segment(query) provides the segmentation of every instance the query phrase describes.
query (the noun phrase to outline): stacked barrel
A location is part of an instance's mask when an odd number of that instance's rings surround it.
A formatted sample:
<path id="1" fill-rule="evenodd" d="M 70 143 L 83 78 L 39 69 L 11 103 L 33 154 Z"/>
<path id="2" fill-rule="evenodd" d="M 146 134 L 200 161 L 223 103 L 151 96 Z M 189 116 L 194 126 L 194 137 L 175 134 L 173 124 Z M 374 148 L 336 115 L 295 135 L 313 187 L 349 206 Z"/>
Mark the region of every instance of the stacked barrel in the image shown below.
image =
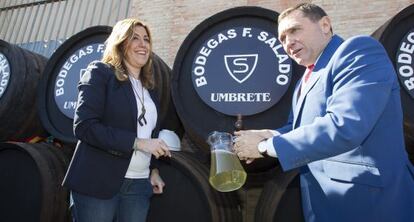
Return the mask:
<path id="1" fill-rule="evenodd" d="M 38 117 L 38 112 L 35 108 L 36 104 L 36 91 L 45 67 L 47 60 L 45 57 L 0 40 L 0 126 L 0 141 L 9 140 L 25 140 L 29 139 L 34 135 L 44 135 L 45 132 Z"/>
<path id="2" fill-rule="evenodd" d="M 47 60 L 45 57 L 0 40 L 0 126 L 0 174 L 1 182 L 0 187 L 2 199 L 0 206 L 0 218 L 4 221 L 65 221 L 70 217 L 67 213 L 68 206 L 67 197 L 67 191 L 60 185 L 70 158 L 63 151 L 62 146 L 58 147 L 50 143 L 32 143 L 43 139 L 48 135 L 40 121 L 39 112 L 36 107 L 38 101 L 36 95 L 39 83 L 44 72 Z"/>
<path id="3" fill-rule="evenodd" d="M 401 97 L 404 115 L 404 125 L 406 148 L 412 163 L 414 164 L 414 21 L 414 4 L 408 7 L 407 7 L 386 22 L 373 33 L 372 36 L 380 41 L 386 49 L 390 59 L 392 61 L 399 79 L 401 90 Z"/>
<path id="4" fill-rule="evenodd" d="M 104 42 L 111 32 L 111 27 L 105 26 L 95 26 L 82 31 L 73 36 L 63 43 L 48 60 L 44 57 L 0 40 L 0 74 L 1 79 L 0 98 L 0 143 L 0 170 L 2 198 L 0 217 L 8 221 L 70 221 L 68 190 L 64 189 L 61 184 L 75 146 L 76 140 L 73 134 L 72 125 L 77 98 L 77 84 L 81 76 L 90 62 L 101 59 L 104 48 Z M 170 77 L 171 69 L 154 52 L 153 57 L 153 71 L 160 102 L 160 117 L 167 128 L 173 128 L 182 136 L 182 129 L 171 98 L 170 87 Z M 25 197 L 32 201 L 24 201 Z"/>
<path id="5" fill-rule="evenodd" d="M 206 19 L 190 32 L 182 44 L 176 56 L 173 69 L 172 86 L 172 95 L 177 112 L 184 126 L 187 140 L 186 146 L 190 147 L 198 161 L 208 168 L 210 163 L 210 148 L 206 141 L 209 134 L 214 131 L 219 131 L 232 133 L 240 128 L 249 129 L 273 129 L 283 126 L 287 121 L 290 109 L 291 99 L 296 82 L 305 70 L 293 63 L 284 51 L 277 38 L 277 12 L 259 7 L 238 7 L 221 12 Z M 208 221 L 266 221 L 262 213 L 275 215 L 279 218 L 285 218 L 291 221 L 299 221 L 301 213 L 299 186 L 291 189 L 296 181 L 297 172 L 292 172 L 287 175 L 283 173 L 278 162 L 275 158 L 265 158 L 256 160 L 248 165 L 242 162 L 243 166 L 247 173 L 247 181 L 241 189 L 225 194 L 236 197 L 238 201 L 226 207 L 239 212 L 240 216 L 225 220 L 221 219 Z M 270 212 L 262 212 L 263 205 L 267 209 L 274 207 Z M 298 210 L 287 211 L 284 203 L 290 204 L 289 208 Z M 236 124 L 237 116 L 241 116 L 242 124 Z M 274 199 L 272 193 L 284 198 Z M 285 190 L 290 190 L 289 194 L 285 195 Z M 164 199 L 162 194 L 158 199 Z M 171 220 L 179 220 L 178 217 Z M 202 180 L 207 181 L 207 177 Z"/>

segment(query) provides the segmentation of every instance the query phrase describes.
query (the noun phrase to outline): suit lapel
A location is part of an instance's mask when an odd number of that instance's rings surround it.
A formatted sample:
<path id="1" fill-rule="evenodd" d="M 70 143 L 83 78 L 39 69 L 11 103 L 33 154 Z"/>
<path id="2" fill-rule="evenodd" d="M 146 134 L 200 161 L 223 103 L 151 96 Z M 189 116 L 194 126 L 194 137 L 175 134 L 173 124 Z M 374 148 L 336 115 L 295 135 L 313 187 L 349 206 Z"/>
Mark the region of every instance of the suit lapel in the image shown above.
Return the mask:
<path id="1" fill-rule="evenodd" d="M 149 92 L 150 96 L 154 103 L 157 111 L 157 120 L 155 128 L 152 133 L 152 138 L 154 138 L 158 137 L 158 135 L 160 128 L 161 121 L 160 110 L 160 101 L 157 90 L 155 89 L 150 89 Z"/>
<path id="2" fill-rule="evenodd" d="M 297 100 L 296 106 L 294 111 L 294 115 L 295 117 L 299 116 L 301 109 L 302 111 L 302 106 L 306 97 L 306 96 L 310 90 L 315 84 L 318 80 L 321 72 L 317 72 L 313 71 L 310 78 L 307 83 L 301 87 L 297 87 L 300 88 L 296 91 L 302 90 L 302 91 L 298 99 Z M 293 124 L 295 127 L 297 118 L 295 118 Z M 303 86 L 305 87 L 303 90 L 301 89 Z M 302 80 L 301 85 L 303 82 Z"/>
<path id="3" fill-rule="evenodd" d="M 299 97 L 298 99 L 298 95 L 300 91 L 302 82 L 302 78 L 300 78 L 298 82 L 296 84 L 293 95 L 292 106 L 292 110 L 295 111 L 296 109 L 297 104 Z"/>
<path id="4" fill-rule="evenodd" d="M 326 72 L 325 68 L 338 47 L 342 44 L 343 40 L 335 34 L 324 50 L 316 63 L 308 83 L 306 84 L 298 99 L 297 96 L 301 87 L 296 87 L 294 95 L 295 96 L 293 102 L 297 102 L 293 106 L 294 117 L 293 120 L 293 127 L 295 128 L 303 106 L 306 96 L 319 79 L 321 74 Z"/>

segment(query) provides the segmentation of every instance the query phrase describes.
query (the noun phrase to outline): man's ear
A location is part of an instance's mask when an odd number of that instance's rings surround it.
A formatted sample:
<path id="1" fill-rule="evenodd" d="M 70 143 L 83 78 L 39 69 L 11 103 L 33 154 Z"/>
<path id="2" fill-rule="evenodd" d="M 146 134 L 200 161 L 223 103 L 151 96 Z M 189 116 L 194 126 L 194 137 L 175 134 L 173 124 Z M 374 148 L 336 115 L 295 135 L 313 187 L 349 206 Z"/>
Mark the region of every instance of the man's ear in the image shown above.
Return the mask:
<path id="1" fill-rule="evenodd" d="M 331 32 L 331 21 L 329 17 L 327 16 L 322 17 L 319 21 L 319 24 L 324 34 L 327 34 Z"/>

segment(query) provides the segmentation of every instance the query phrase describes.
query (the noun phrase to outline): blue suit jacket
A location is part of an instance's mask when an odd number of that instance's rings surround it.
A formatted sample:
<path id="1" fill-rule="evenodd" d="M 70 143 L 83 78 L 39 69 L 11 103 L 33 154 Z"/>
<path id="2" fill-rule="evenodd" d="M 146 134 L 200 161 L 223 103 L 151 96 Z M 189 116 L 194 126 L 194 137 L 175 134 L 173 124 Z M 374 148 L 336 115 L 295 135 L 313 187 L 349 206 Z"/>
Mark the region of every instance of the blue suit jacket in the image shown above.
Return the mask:
<path id="1" fill-rule="evenodd" d="M 64 180 L 63 185 L 80 193 L 103 199 L 109 199 L 119 191 L 131 159 L 133 150 L 133 145 L 134 141 L 137 136 L 137 104 L 130 81 L 118 81 L 115 76 L 113 70 L 110 66 L 100 62 L 96 62 L 88 65 L 88 71 L 83 75 L 78 87 L 79 91 L 78 100 L 78 104 L 75 112 L 74 123 L 74 132 L 78 140 L 77 146 L 68 170 Z M 156 105 L 159 118 L 159 103 L 155 91 L 149 90 L 152 99 Z M 159 130 L 159 119 L 158 117 L 156 127 L 153 131 L 152 137 L 157 137 Z M 152 166 L 154 166 L 155 159 L 152 157 Z"/>
<path id="2" fill-rule="evenodd" d="M 298 98 L 299 81 L 293 96 L 292 112 L 287 125 L 277 130 L 283 134 L 274 138 L 273 143 L 283 169 L 301 168 L 302 203 L 306 221 L 410 221 L 414 221 L 414 170 L 407 157 L 403 142 L 402 115 L 399 86 L 394 69 L 383 47 L 375 40 L 367 36 L 356 36 L 345 41 L 334 35 L 315 65 L 311 78 Z"/>

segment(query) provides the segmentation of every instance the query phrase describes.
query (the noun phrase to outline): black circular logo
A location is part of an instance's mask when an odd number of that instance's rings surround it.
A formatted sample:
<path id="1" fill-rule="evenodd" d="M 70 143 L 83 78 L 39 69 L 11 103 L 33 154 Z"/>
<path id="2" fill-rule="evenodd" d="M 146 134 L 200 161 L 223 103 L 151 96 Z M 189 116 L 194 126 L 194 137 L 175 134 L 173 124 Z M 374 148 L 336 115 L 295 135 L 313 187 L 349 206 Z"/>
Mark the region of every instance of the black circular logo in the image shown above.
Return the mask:
<path id="1" fill-rule="evenodd" d="M 0 53 L 0 98 L 1 98 L 6 90 L 9 83 L 10 77 L 10 67 L 9 62 L 4 54 Z"/>
<path id="2" fill-rule="evenodd" d="M 54 91 L 54 98 L 57 105 L 60 111 L 66 116 L 71 119 L 73 119 L 74 113 L 76 107 L 77 99 L 77 85 L 81 77 L 86 70 L 89 63 L 95 60 L 101 60 L 104 49 L 104 44 L 99 43 L 95 43 L 83 47 L 79 49 L 74 53 L 70 55 L 60 68 L 59 73 L 56 78 L 55 82 Z"/>
<path id="3" fill-rule="evenodd" d="M 193 85 L 200 98 L 210 107 L 222 113 L 229 115 L 252 115 L 265 111 L 277 103 L 286 92 L 291 81 L 292 69 L 292 63 L 276 36 L 276 30 L 270 31 L 252 25 L 248 26 L 227 27 L 217 31 L 213 35 L 202 37 L 202 43 L 197 49 L 195 57 L 192 63 L 192 79 Z"/>
<path id="4" fill-rule="evenodd" d="M 414 64 L 413 60 L 414 54 L 414 29 L 411 29 L 404 37 L 401 42 L 397 51 L 396 60 L 396 67 L 399 79 L 402 86 L 414 100 Z"/>

